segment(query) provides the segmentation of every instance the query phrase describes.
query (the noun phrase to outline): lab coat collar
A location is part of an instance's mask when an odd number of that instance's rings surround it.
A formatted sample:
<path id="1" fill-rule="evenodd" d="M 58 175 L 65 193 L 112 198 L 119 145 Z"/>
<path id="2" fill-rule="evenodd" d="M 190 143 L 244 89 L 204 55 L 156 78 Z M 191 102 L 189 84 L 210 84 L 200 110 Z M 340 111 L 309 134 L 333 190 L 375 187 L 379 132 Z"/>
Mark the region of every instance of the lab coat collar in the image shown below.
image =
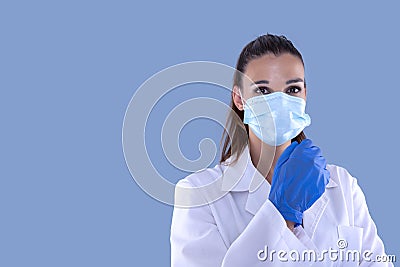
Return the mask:
<path id="1" fill-rule="evenodd" d="M 250 187 L 253 177 L 259 181 L 261 178 L 266 181 L 254 166 L 252 163 L 249 151 L 248 146 L 246 146 L 243 151 L 238 158 L 236 162 L 231 163 L 235 158 L 232 156 L 226 160 L 225 165 L 224 171 L 222 179 L 222 191 L 250 191 Z"/>
<path id="2" fill-rule="evenodd" d="M 246 191 L 253 192 L 259 188 L 262 187 L 269 192 L 270 186 L 268 182 L 255 167 L 252 162 L 251 159 L 248 146 L 246 146 L 236 162 L 230 163 L 233 161 L 233 157 L 231 157 L 226 160 L 223 174 L 222 179 L 222 191 Z M 333 179 L 329 179 L 329 181 L 325 188 L 332 188 L 337 186 L 337 183 Z"/>
<path id="3" fill-rule="evenodd" d="M 338 186 L 336 182 L 332 179 L 329 179 L 329 181 L 327 185 L 326 184 L 326 188 L 333 188 Z"/>

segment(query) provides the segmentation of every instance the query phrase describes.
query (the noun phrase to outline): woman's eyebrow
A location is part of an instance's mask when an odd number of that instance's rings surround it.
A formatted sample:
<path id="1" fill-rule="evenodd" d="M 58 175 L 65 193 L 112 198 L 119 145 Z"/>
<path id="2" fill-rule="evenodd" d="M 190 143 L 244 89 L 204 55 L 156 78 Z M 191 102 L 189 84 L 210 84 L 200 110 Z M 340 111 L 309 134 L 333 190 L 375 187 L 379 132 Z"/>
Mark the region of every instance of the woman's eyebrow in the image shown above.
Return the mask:
<path id="1" fill-rule="evenodd" d="M 251 83 L 251 87 L 252 85 L 261 84 L 269 84 L 269 81 L 267 80 L 261 80 Z"/>
<path id="2" fill-rule="evenodd" d="M 295 78 L 297 79 L 293 79 L 286 81 L 286 84 L 288 84 L 300 82 L 304 82 L 303 79 L 299 78 Z"/>
<path id="3" fill-rule="evenodd" d="M 291 79 L 287 81 L 286 80 L 286 84 L 296 83 L 300 82 L 304 82 L 304 80 L 300 78 L 294 78 L 296 79 Z M 269 81 L 267 80 L 260 80 L 255 82 L 254 82 L 250 85 L 263 84 L 269 84 Z"/>

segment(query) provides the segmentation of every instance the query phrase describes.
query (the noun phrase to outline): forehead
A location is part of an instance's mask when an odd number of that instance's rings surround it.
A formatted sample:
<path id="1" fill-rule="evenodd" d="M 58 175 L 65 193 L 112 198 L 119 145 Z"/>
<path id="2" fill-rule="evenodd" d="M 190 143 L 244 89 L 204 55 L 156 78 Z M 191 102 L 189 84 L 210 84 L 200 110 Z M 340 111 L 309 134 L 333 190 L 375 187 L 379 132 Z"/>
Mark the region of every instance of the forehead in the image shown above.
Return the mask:
<path id="1" fill-rule="evenodd" d="M 301 60 L 297 57 L 287 53 L 276 56 L 273 54 L 267 54 L 255 59 L 251 60 L 248 64 L 245 70 L 245 74 L 253 81 L 255 81 L 263 79 L 268 80 L 271 82 L 283 80 L 285 81 L 289 79 L 296 78 L 304 78 L 304 68 Z"/>

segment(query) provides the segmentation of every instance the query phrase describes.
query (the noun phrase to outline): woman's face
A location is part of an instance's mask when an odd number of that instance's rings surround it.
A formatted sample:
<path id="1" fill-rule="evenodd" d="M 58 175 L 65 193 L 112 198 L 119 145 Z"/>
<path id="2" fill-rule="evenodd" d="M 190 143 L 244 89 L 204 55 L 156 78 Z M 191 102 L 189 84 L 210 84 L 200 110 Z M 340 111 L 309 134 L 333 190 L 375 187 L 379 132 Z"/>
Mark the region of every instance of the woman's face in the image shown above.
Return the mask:
<path id="1" fill-rule="evenodd" d="M 304 68 L 301 60 L 297 57 L 287 53 L 276 56 L 272 54 L 267 54 L 259 58 L 250 61 L 246 67 L 245 74 L 249 79 L 244 78 L 242 94 L 244 101 L 252 97 L 277 92 L 282 92 L 294 96 L 302 98 L 306 101 L 306 89 L 304 85 Z M 243 104 L 238 93 L 233 94 L 235 105 L 241 110 L 243 110 Z M 238 87 L 233 89 L 237 91 Z"/>

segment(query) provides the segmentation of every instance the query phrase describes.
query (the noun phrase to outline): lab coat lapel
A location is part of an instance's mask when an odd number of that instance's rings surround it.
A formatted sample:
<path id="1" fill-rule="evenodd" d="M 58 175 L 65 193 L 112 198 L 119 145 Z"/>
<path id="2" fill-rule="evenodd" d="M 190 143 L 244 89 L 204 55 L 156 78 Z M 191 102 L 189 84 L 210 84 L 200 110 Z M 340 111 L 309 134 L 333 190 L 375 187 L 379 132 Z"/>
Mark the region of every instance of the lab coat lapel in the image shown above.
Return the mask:
<path id="1" fill-rule="evenodd" d="M 249 191 L 246 203 L 245 209 L 253 215 L 255 215 L 263 204 L 268 198 L 270 187 L 269 183 L 264 179 L 264 183 L 263 181 L 258 188 L 254 191 Z"/>
<path id="2" fill-rule="evenodd" d="M 236 161 L 232 163 L 233 157 L 228 158 L 225 163 L 222 179 L 222 183 L 221 190 L 224 191 L 248 191 L 251 180 L 251 176 L 245 174 L 249 171 L 249 165 L 252 165 L 248 147 L 246 146 L 244 150 Z"/>
<path id="3" fill-rule="evenodd" d="M 327 196 L 323 194 L 310 208 L 303 213 L 303 221 L 304 229 L 307 234 L 310 238 L 312 238 L 315 232 L 317 226 L 323 214 L 326 209 L 329 200 Z"/>
<path id="4" fill-rule="evenodd" d="M 248 147 L 246 146 L 236 162 L 229 164 L 231 162 L 231 158 L 227 162 L 228 164 L 225 168 L 223 176 L 222 185 L 222 191 L 232 191 L 236 192 L 240 191 L 244 192 L 246 191 L 248 192 L 246 204 L 244 208 L 254 216 L 265 201 L 266 201 L 269 194 L 270 189 L 270 185 L 253 165 L 251 159 Z"/>
<path id="5" fill-rule="evenodd" d="M 337 185 L 331 178 L 325 188 L 325 193 L 307 210 L 303 213 L 303 222 L 305 231 L 308 235 L 311 239 L 312 238 L 319 223 L 321 218 L 326 210 L 327 206 L 329 202 L 329 199 L 326 191 L 337 186 Z"/>

